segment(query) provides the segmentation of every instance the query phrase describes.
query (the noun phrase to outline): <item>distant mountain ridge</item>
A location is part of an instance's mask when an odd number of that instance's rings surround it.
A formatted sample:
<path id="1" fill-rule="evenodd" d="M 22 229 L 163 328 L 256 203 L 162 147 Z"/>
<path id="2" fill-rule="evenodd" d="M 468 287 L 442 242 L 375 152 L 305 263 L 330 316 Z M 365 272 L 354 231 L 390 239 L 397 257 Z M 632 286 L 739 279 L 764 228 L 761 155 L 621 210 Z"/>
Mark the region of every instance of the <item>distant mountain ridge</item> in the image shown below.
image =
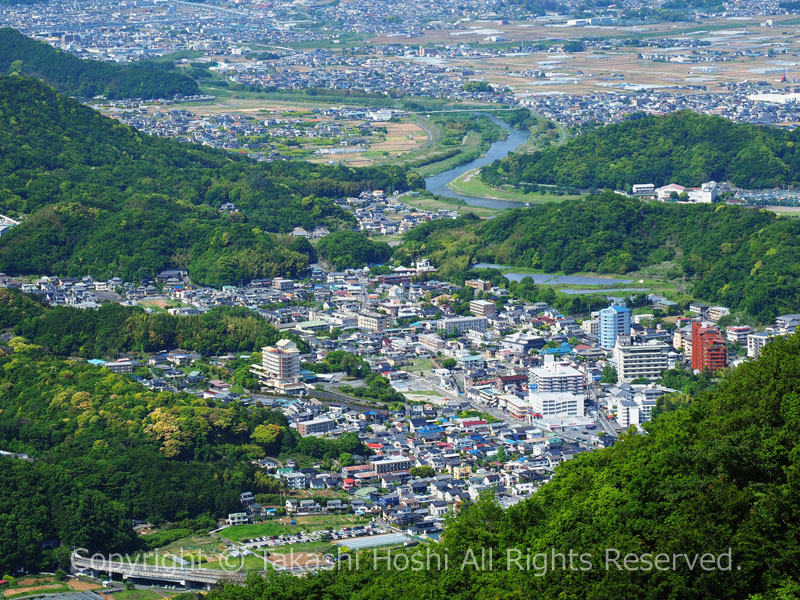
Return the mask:
<path id="1" fill-rule="evenodd" d="M 101 95 L 110 99 L 133 98 L 151 99 L 158 98 L 171 98 L 177 95 L 196 95 L 200 93 L 198 85 L 191 77 L 175 70 L 171 63 L 157 63 L 150 61 L 122 64 L 83 60 L 73 55 L 28 37 L 11 28 L 1 28 L 0 33 L 0 74 L 14 73 L 39 79 L 53 86 L 60 92 L 68 95 L 87 98 Z"/>

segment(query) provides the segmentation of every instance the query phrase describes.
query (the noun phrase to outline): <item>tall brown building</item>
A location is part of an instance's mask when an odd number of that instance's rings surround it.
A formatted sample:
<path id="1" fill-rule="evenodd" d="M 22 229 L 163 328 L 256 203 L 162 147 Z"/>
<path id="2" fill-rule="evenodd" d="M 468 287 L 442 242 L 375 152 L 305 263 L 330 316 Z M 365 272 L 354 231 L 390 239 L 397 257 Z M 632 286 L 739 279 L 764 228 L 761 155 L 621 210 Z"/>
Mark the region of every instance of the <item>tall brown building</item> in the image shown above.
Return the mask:
<path id="1" fill-rule="evenodd" d="M 717 327 L 704 327 L 700 321 L 692 321 L 692 370 L 699 370 L 708 369 L 712 371 L 721 369 L 727 367 L 727 352 L 725 340 Z"/>

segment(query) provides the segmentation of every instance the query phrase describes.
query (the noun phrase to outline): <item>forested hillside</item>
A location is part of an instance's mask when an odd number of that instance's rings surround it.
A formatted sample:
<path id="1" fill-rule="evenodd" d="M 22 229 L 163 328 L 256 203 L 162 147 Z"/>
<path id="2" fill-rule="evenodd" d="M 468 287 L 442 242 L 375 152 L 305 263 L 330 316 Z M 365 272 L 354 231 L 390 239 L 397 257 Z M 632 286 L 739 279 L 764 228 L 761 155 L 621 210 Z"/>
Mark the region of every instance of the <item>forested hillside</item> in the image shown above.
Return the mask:
<path id="1" fill-rule="evenodd" d="M 652 183 L 658 186 L 675 183 L 685 186 L 698 186 L 705 181 L 731 181 L 734 185 L 750 189 L 778 187 L 797 182 L 800 174 L 800 131 L 732 122 L 721 117 L 698 114 L 690 111 L 681 111 L 662 116 L 643 116 L 596 129 L 570 139 L 563 145 L 528 154 L 512 154 L 483 168 L 481 178 L 490 185 L 511 184 L 517 186 L 543 184 L 585 189 L 628 189 L 636 183 Z"/>
<path id="2" fill-rule="evenodd" d="M 703 394 L 685 408 L 663 414 L 645 426 L 650 434 L 627 433 L 611 448 L 581 454 L 558 467 L 555 477 L 531 498 L 504 511 L 488 497 L 467 507 L 446 525 L 441 543 L 424 544 L 414 549 L 393 549 L 392 569 L 368 551 L 359 562 L 342 563 L 341 568 L 302 578 L 282 574 L 251 578 L 247 587 L 228 586 L 210 593 L 209 600 L 292 600 L 296 599 L 357 600 L 433 599 L 476 600 L 527 598 L 617 600 L 797 599 L 797 566 L 800 555 L 800 463 L 798 459 L 800 419 L 800 335 L 769 345 L 755 362 L 744 364 L 712 391 Z M 418 555 L 421 567 L 404 569 L 399 554 Z M 715 557 L 701 568 L 694 556 L 708 553 Z M 447 569 L 426 556 L 448 556 Z M 629 552 L 644 560 L 622 562 Z M 619 557 L 616 564 L 606 562 L 607 552 Z M 654 555 L 663 553 L 669 556 L 655 563 Z"/>
<path id="3" fill-rule="evenodd" d="M 172 62 L 160 62 L 144 61 L 135 63 L 121 64 L 84 60 L 47 44 L 32 39 L 10 28 L 1 28 L 0 33 L 0 73 L 6 74 L 13 73 L 40 79 L 56 88 L 59 92 L 72 96 L 87 98 L 101 95 L 110 99 L 129 98 L 171 98 L 177 95 L 195 95 L 200 93 L 198 85 L 191 77 L 175 70 Z"/>
<path id="4" fill-rule="evenodd" d="M 645 202 L 607 192 L 575 202 L 539 205 L 526 209 L 507 211 L 488 221 L 464 219 L 426 223 L 407 233 L 403 244 L 394 255 L 405 262 L 424 253 L 438 266 L 437 276 L 462 278 L 473 263 L 486 262 L 540 269 L 550 273 L 563 271 L 569 274 L 580 271 L 621 274 L 629 273 L 647 265 L 668 264 L 673 278 L 686 278 L 690 292 L 697 298 L 746 312 L 766 322 L 778 314 L 795 311 L 800 301 L 800 220 L 776 217 L 773 213 L 732 206 L 693 205 Z"/>
<path id="5" fill-rule="evenodd" d="M 32 463 L 0 456 L 0 570 L 7 573 L 23 565 L 31 570 L 66 567 L 70 547 L 83 547 L 93 550 L 135 549 L 131 518 L 173 521 L 205 515 L 221 516 L 237 508 L 241 491 L 275 492 L 277 481 L 251 465 L 250 460 L 287 452 L 320 460 L 338 457 L 342 452 L 363 454 L 368 452 L 353 433 L 332 441 L 299 438 L 281 413 L 237 404 L 228 406 L 191 395 L 152 392 L 130 379 L 78 361 L 65 360 L 46 355 L 41 348 L 19 339 L 11 340 L 15 353 L 0 356 L 0 450 L 28 453 L 37 460 Z M 55 551 L 42 551 L 41 541 L 58 538 L 63 546 Z M 205 518 L 213 526 L 215 519 Z"/>
<path id="6" fill-rule="evenodd" d="M 335 269 L 354 268 L 359 268 L 370 264 L 381 263 L 385 262 L 392 254 L 390 246 L 384 242 L 377 242 L 370 240 L 366 234 L 352 231 L 340 231 L 327 236 L 320 241 L 317 250 L 320 257 Z"/>
<path id="7" fill-rule="evenodd" d="M 241 307 L 216 307 L 201 315 L 175 316 L 164 313 L 147 314 L 141 307 L 122 306 L 116 303 L 105 303 L 97 310 L 84 310 L 66 306 L 51 306 L 40 302 L 38 298 L 5 288 L 0 288 L 0 329 L 11 329 L 16 334 L 58 355 L 89 358 L 116 357 L 119 353 L 132 351 L 147 352 L 179 348 L 198 352 L 204 355 L 212 355 L 230 352 L 251 352 L 275 343 L 282 335 L 273 325 L 249 309 Z"/>
<path id="8" fill-rule="evenodd" d="M 396 167 L 352 168 L 283 161 L 259 164 L 224 152 L 146 135 L 113 121 L 33 80 L 14 76 L 0 78 L 0 212 L 25 220 L 0 240 L 0 270 L 10 274 L 113 275 L 130 280 L 153 274 L 168 266 L 186 266 L 195 282 L 217 285 L 261 277 L 294 275 L 305 271 L 309 252 L 268 233 L 290 231 L 293 227 L 325 224 L 334 229 L 352 224 L 353 217 L 335 206 L 332 198 L 356 194 L 365 189 L 397 190 L 422 185 L 422 180 Z M 217 210 L 225 202 L 234 202 L 240 212 L 228 214 Z"/>

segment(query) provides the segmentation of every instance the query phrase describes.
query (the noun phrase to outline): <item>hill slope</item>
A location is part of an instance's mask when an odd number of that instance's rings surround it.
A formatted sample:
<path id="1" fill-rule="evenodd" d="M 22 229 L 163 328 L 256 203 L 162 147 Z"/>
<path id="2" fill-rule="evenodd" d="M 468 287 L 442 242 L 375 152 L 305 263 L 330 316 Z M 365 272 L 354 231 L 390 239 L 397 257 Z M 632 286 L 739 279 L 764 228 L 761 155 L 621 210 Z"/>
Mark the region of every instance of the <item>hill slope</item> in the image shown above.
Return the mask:
<path id="1" fill-rule="evenodd" d="M 231 586 L 209 593 L 209 600 L 287 600 L 292 599 L 363 600 L 443 598 L 464 600 L 541 598 L 664 600 L 777 598 L 776 590 L 785 589 L 782 599 L 798 598 L 798 585 L 792 581 L 800 555 L 800 460 L 800 335 L 768 347 L 758 361 L 743 365 L 717 387 L 681 410 L 663 414 L 647 426 L 650 435 L 628 433 L 612 448 L 581 454 L 558 467 L 555 478 L 530 499 L 504 511 L 486 497 L 465 509 L 445 527 L 442 543 L 425 544 L 414 550 L 394 549 L 390 569 L 385 559 L 376 561 L 372 552 L 335 570 L 301 578 L 283 575 L 251 579 L 247 588 Z M 401 554 L 419 553 L 422 568 L 404 569 Z M 690 568 L 686 561 L 707 553 L 715 559 Z M 625 568 L 623 558 L 629 553 L 647 556 Z M 437 568 L 437 561 L 425 556 L 448 556 L 448 568 Z M 668 554 L 654 569 L 654 554 Z M 607 550 L 611 559 L 620 554 L 616 564 L 606 562 Z"/>
<path id="2" fill-rule="evenodd" d="M 724 205 L 693 205 L 645 202 L 607 192 L 578 201 L 534 206 L 530 208 L 505 212 L 490 221 L 461 220 L 424 224 L 405 235 L 406 243 L 395 252 L 402 260 L 425 252 L 439 268 L 437 276 L 462 277 L 471 263 L 485 262 L 541 269 L 549 273 L 563 271 L 569 274 L 580 271 L 623 274 L 654 264 L 671 265 L 671 278 L 687 278 L 693 295 L 700 299 L 744 311 L 767 322 L 777 314 L 795 311 L 800 302 L 800 220 L 777 217 L 769 212 Z"/>
<path id="3" fill-rule="evenodd" d="M 0 79 L 0 213 L 28 218 L 0 239 L 0 270 L 13 274 L 114 275 L 129 279 L 152 274 L 169 265 L 185 265 L 197 281 L 216 285 L 259 277 L 293 274 L 306 268 L 309 259 L 288 242 L 286 248 L 268 232 L 286 232 L 297 226 L 351 224 L 352 216 L 336 207 L 331 198 L 356 194 L 365 189 L 404 189 L 421 182 L 408 179 L 403 169 L 387 167 L 357 169 L 292 162 L 257 163 L 224 152 L 145 135 L 100 114 L 34 80 L 15 76 Z M 240 212 L 228 215 L 217 210 L 225 202 L 234 202 Z"/>
<path id="4" fill-rule="evenodd" d="M 599 128 L 570 139 L 562 146 L 524 155 L 513 154 L 484 168 L 481 174 L 482 179 L 490 185 L 550 184 L 584 189 L 591 188 L 629 189 L 635 183 L 652 183 L 658 186 L 673 182 L 686 186 L 697 186 L 709 180 L 730 181 L 738 186 L 750 189 L 778 187 L 798 181 L 800 174 L 800 131 L 788 131 L 776 128 L 734 123 L 724 118 L 699 114 L 689 111 L 680 111 L 663 116 L 646 116 Z"/>
<path id="5" fill-rule="evenodd" d="M 90 98 L 99 95 L 112 99 L 127 98 L 171 98 L 177 95 L 195 95 L 200 93 L 197 83 L 190 77 L 176 71 L 171 63 L 157 63 L 149 61 L 121 64 L 82 60 L 75 56 L 44 43 L 32 39 L 10 28 L 1 28 L 0 33 L 0 74 L 14 73 L 43 80 L 67 95 Z"/>

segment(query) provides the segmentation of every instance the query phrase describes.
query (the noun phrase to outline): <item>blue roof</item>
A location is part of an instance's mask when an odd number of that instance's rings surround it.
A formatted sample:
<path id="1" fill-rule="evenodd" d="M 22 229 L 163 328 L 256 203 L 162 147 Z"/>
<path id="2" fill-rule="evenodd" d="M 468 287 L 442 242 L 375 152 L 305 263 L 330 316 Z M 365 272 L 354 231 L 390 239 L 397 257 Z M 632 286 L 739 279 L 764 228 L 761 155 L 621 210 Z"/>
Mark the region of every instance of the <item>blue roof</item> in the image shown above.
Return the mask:
<path id="1" fill-rule="evenodd" d="M 562 342 L 562 343 L 559 347 L 542 349 L 539 354 L 564 354 L 571 353 L 573 349 L 571 345 L 566 342 Z"/>

